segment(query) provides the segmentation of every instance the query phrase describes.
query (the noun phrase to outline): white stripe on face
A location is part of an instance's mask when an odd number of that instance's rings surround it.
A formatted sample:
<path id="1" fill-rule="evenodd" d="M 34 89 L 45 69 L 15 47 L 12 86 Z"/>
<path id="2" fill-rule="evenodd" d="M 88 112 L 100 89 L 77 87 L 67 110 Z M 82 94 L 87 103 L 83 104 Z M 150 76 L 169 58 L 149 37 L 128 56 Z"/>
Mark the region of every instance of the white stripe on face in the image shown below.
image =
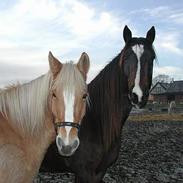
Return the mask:
<path id="1" fill-rule="evenodd" d="M 138 96 L 138 100 L 140 103 L 143 95 L 143 93 L 140 87 L 140 70 L 141 68 L 140 63 L 140 59 L 144 51 L 144 46 L 142 45 L 135 45 L 131 47 L 133 48 L 132 49 L 135 54 L 136 54 L 138 61 L 136 74 L 135 81 L 135 85 L 132 91 L 134 93 Z"/>
<path id="2" fill-rule="evenodd" d="M 65 121 L 68 122 L 73 122 L 74 120 L 74 103 L 75 97 L 74 92 L 70 94 L 70 92 L 68 95 L 67 91 L 64 91 L 63 95 L 64 95 L 65 112 Z M 69 145 L 69 134 L 72 127 L 68 126 L 65 126 L 66 134 L 66 138 L 64 140 L 65 145 Z"/>

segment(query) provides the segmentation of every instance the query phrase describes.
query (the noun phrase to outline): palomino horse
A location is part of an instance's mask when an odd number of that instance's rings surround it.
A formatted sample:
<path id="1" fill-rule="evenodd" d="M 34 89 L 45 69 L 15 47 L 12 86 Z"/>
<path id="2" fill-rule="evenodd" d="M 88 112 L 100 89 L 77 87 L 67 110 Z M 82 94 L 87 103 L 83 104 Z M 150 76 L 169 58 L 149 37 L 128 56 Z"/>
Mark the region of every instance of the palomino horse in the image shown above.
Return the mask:
<path id="1" fill-rule="evenodd" d="M 120 138 L 123 126 L 131 110 L 132 106 L 139 108 L 144 107 L 147 101 L 152 79 L 153 61 L 155 58 L 155 52 L 152 45 L 155 38 L 155 29 L 153 26 L 147 33 L 146 38 L 138 38 L 132 37 L 132 33 L 126 25 L 123 33 L 124 39 L 126 44 L 124 48 L 98 75 L 89 85 L 88 88 L 91 103 L 90 110 L 87 111 L 83 120 L 79 135 L 80 139 L 80 145 L 74 155 L 68 158 L 65 158 L 58 155 L 56 146 L 53 143 L 48 150 L 42 165 L 42 171 L 58 172 L 65 171 L 73 172 L 76 174 L 75 183 L 96 183 L 103 182 L 102 179 L 108 167 L 115 162 L 118 156 L 121 142 Z"/>
<path id="2" fill-rule="evenodd" d="M 0 183 L 31 183 L 34 177 L 38 172 L 41 162 L 48 147 L 55 137 L 55 129 L 57 133 L 56 141 L 59 153 L 66 156 L 72 155 L 79 145 L 78 130 L 81 120 L 85 113 L 87 90 L 87 86 L 85 81 L 89 66 L 89 56 L 84 52 L 77 64 L 70 63 L 62 64 L 50 52 L 49 57 L 50 71 L 46 74 L 26 84 L 10 87 L 0 92 Z"/>

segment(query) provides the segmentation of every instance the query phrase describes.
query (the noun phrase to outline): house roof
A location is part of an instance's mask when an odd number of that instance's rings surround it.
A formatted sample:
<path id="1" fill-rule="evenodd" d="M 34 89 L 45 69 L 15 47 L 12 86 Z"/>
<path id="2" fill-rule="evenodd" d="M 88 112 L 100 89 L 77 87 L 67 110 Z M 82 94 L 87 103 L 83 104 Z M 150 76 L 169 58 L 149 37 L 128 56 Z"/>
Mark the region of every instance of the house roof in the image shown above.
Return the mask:
<path id="1" fill-rule="evenodd" d="M 162 94 L 166 93 L 167 89 L 170 85 L 171 84 L 167 83 L 158 82 L 151 88 L 150 93 L 153 94 Z"/>
<path id="2" fill-rule="evenodd" d="M 163 94 L 178 93 L 183 93 L 183 80 L 179 80 L 181 81 L 175 81 L 171 83 L 166 83 L 158 82 L 151 88 L 150 93 L 153 94 L 157 95 L 159 94 Z"/>
<path id="3" fill-rule="evenodd" d="M 183 93 L 183 80 L 179 80 L 181 81 L 175 81 L 172 83 L 171 83 L 169 87 L 168 87 L 166 92 L 169 93 Z"/>
<path id="4" fill-rule="evenodd" d="M 170 83 L 160 83 L 166 90 L 170 85 Z"/>

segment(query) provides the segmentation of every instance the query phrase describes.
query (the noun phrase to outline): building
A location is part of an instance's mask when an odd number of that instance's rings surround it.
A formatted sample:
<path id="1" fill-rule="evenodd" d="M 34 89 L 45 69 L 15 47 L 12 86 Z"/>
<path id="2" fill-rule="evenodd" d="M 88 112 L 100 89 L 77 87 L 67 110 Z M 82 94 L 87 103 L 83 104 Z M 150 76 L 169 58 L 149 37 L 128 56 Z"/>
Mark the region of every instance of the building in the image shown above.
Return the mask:
<path id="1" fill-rule="evenodd" d="M 183 81 L 174 81 L 171 83 L 166 83 L 158 82 L 151 88 L 149 98 L 149 102 L 152 103 L 166 104 L 170 102 L 170 101 L 174 101 L 178 104 L 183 104 Z"/>

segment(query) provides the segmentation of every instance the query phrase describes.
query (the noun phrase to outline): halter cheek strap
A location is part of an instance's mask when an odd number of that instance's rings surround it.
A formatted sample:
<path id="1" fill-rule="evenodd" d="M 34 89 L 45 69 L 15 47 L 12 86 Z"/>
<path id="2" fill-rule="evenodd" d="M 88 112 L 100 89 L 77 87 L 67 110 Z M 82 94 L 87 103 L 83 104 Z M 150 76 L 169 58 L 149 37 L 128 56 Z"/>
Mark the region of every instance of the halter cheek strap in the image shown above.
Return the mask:
<path id="1" fill-rule="evenodd" d="M 68 126 L 71 127 L 77 128 L 79 131 L 80 127 L 80 124 L 79 123 L 71 122 L 56 122 L 55 124 L 55 128 Z"/>

